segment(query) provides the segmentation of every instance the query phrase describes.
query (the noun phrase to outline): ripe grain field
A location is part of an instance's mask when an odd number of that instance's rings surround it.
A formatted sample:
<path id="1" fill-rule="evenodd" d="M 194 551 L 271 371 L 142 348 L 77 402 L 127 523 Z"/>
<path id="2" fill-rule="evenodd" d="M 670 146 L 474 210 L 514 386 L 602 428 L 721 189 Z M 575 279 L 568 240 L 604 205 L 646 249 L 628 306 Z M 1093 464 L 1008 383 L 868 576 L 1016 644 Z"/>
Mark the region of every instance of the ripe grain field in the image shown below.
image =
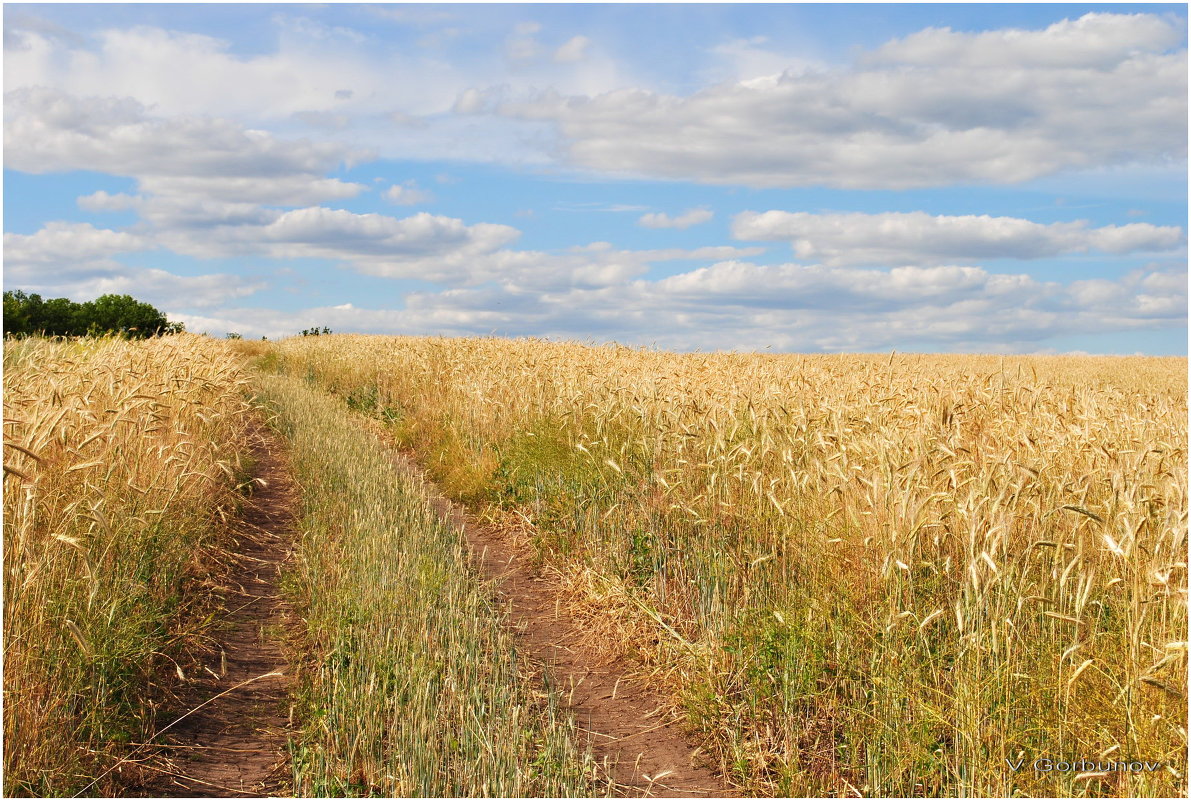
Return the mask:
<path id="1" fill-rule="evenodd" d="M 4 786 L 5 796 L 120 792 L 121 774 L 104 775 L 130 747 L 154 733 L 159 705 L 169 705 L 176 664 L 199 637 L 202 594 L 197 583 L 225 555 L 222 521 L 234 512 L 246 447 L 246 428 L 252 409 L 245 392 L 249 378 L 225 344 L 192 335 L 135 342 L 112 339 L 6 341 L 4 351 Z"/>
<path id="2" fill-rule="evenodd" d="M 533 341 L 322 336 L 287 339 L 262 364 L 327 389 L 384 423 L 448 492 L 497 525 L 519 527 L 563 578 L 566 604 L 588 621 L 590 644 L 610 657 L 629 657 L 705 741 L 724 775 L 747 793 L 766 795 L 1180 796 L 1186 793 L 1187 410 L 1186 359 L 1093 357 L 694 355 Z M 1029 765 L 1042 758 L 1084 762 L 1092 769 L 1036 771 Z M 1154 771 L 1098 769 L 1134 759 L 1155 763 Z"/>
<path id="3" fill-rule="evenodd" d="M 669 749 L 709 766 L 743 796 L 1185 796 L 1187 745 L 1187 360 L 1151 358 L 686 354 L 527 340 L 309 336 L 274 343 L 226 342 L 186 335 L 141 341 L 24 339 L 5 342 L 4 788 L 7 795 L 122 794 L 131 779 L 120 769 L 180 713 L 223 685 L 192 679 L 216 638 L 209 595 L 236 561 L 256 557 L 280 568 L 288 624 L 245 622 L 283 655 L 290 710 L 287 786 L 300 796 L 592 796 L 652 792 L 659 775 L 611 770 L 592 759 L 592 737 L 643 750 L 645 736 L 670 723 Z M 252 476 L 285 474 L 285 554 L 238 554 L 233 530 Z M 654 712 L 631 711 L 623 734 L 583 730 L 583 675 L 598 672 L 617 689 L 644 684 Z M 394 469 L 394 444 L 460 506 L 473 526 L 467 533 L 435 513 L 440 501 L 415 470 Z M 277 464 L 253 465 L 252 434 L 267 422 L 276 431 Z M 515 569 L 528 594 L 519 602 L 494 577 Z M 1034 770 L 1038 760 L 1084 763 L 1074 770 Z M 1110 769 L 1144 760 L 1154 769 Z"/>

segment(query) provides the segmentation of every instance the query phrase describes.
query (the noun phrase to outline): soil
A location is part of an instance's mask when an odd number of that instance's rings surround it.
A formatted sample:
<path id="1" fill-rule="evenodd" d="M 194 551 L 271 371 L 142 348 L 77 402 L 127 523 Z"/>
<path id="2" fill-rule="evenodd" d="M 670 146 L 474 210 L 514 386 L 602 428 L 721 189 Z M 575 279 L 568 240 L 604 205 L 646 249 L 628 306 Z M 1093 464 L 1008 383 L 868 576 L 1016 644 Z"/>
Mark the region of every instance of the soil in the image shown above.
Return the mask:
<path id="1" fill-rule="evenodd" d="M 291 773 L 287 745 L 289 722 L 289 672 L 281 645 L 290 610 L 279 594 L 279 575 L 290 551 L 295 513 L 301 500 L 280 444 L 265 428 L 254 431 L 251 455 L 255 465 L 251 492 L 245 499 L 240 516 L 230 522 L 233 536 L 229 568 L 213 591 L 220 602 L 208 647 L 196 662 L 187 666 L 187 681 L 179 693 L 181 707 L 194 711 L 152 739 L 155 747 L 147 758 L 134 761 L 142 780 L 135 794 L 159 797 L 240 797 L 289 795 Z"/>
<path id="2" fill-rule="evenodd" d="M 548 574 L 536 565 L 530 548 L 511 531 L 481 523 L 439 493 L 408 456 L 394 452 L 399 468 L 423 484 L 438 515 L 462 531 L 477 567 L 491 581 L 498 601 L 506 611 L 520 652 L 550 673 L 552 686 L 559 688 L 563 704 L 573 715 L 595 757 L 621 796 L 719 798 L 738 795 L 723 779 L 703 763 L 701 750 L 692 744 L 665 700 L 633 678 L 628 665 L 600 658 L 584 640 L 580 621 L 568 615 L 559 602 L 559 591 Z"/>

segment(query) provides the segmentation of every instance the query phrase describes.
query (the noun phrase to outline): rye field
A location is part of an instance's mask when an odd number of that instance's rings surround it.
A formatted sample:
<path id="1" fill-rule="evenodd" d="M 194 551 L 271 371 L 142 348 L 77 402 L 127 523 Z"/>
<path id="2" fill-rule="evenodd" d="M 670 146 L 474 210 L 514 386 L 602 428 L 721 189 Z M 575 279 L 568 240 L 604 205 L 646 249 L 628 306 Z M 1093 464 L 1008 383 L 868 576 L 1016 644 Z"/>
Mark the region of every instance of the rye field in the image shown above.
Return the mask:
<path id="1" fill-rule="evenodd" d="M 468 522 L 514 542 L 548 594 L 550 613 L 578 623 L 567 647 L 659 700 L 641 734 L 664 718 L 692 745 L 691 756 L 723 783 L 712 795 L 778 796 L 1179 797 L 1187 794 L 1187 360 L 1180 358 L 1051 356 L 691 354 L 542 341 L 315 335 L 249 344 L 178 335 L 154 340 L 10 340 L 5 346 L 5 790 L 8 795 L 120 794 L 142 781 L 136 765 L 166 741 L 161 728 L 195 705 L 185 690 L 219 632 L 212 587 L 237 551 L 224 526 L 254 490 L 254 437 L 273 437 L 295 482 L 294 522 L 276 586 L 291 612 L 260 630 L 283 644 L 289 692 L 283 794 L 310 796 L 590 796 L 643 794 L 616 777 L 561 673 L 540 659 L 478 563 L 474 538 L 442 516 L 442 493 Z M 667 787 L 665 772 L 650 771 L 647 792 Z"/>

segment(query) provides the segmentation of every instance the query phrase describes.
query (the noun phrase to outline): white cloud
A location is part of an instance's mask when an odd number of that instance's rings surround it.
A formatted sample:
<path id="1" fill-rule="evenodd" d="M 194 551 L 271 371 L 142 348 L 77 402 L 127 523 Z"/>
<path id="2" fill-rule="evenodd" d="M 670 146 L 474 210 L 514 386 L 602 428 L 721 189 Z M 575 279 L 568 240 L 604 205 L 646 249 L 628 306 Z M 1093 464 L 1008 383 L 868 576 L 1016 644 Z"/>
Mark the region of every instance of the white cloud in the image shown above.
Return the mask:
<path id="1" fill-rule="evenodd" d="M 443 157 L 543 165 L 560 154 L 590 169 L 720 183 L 895 188 L 953 183 L 1015 181 L 1060 170 L 1098 168 L 1097 189 L 1138 161 L 1170 168 L 1186 156 L 1186 68 L 1179 27 L 1155 15 L 1092 15 L 1037 31 L 922 31 L 869 52 L 845 68 L 794 60 L 759 39 L 729 41 L 714 50 L 725 83 L 680 97 L 640 88 L 583 36 L 551 40 L 536 23 L 499 31 L 484 55 L 435 60 L 426 53 L 369 53 L 358 34 L 291 19 L 280 25 L 277 52 L 244 57 L 224 41 L 148 28 L 108 31 L 86 40 L 16 16 L 7 27 L 6 165 L 27 172 L 94 170 L 133 177 L 137 188 L 124 195 L 96 192 L 76 200 L 88 212 L 136 210 L 142 222 L 126 232 L 53 222 L 35 234 L 5 236 L 7 281 L 76 296 L 122 290 L 177 311 L 208 306 L 194 321 L 225 322 L 243 333 L 275 335 L 314 325 L 398 333 L 500 333 L 598 336 L 678 347 L 776 347 L 800 349 L 878 349 L 903 343 L 947 350 L 1036 347 L 1047 338 L 1081 332 L 1186 326 L 1186 272 L 1151 268 L 1121 278 L 1055 283 L 958 264 L 977 258 L 1031 258 L 1084 252 L 1173 254 L 1186 246 L 1183 229 L 1142 224 L 1096 227 L 1080 222 L 1045 225 L 1011 217 L 748 212 L 735 218 L 739 238 L 789 242 L 801 263 L 770 266 L 748 263 L 763 247 L 625 251 L 601 242 L 549 252 L 511 249 L 517 229 L 427 213 L 401 217 L 324 208 L 320 203 L 354 197 L 367 187 L 331 177 L 341 165 L 365 158 L 360 142 L 403 158 Z M 114 257 L 157 247 L 192 256 L 332 260 L 363 274 L 437 281 L 449 289 L 411 294 L 404 310 L 366 309 L 344 304 L 299 312 L 226 308 L 229 300 L 259 290 L 260 280 L 222 275 L 188 276 L 126 267 Z M 642 227 L 685 228 L 713 219 L 709 208 L 640 216 Z M 431 198 L 411 180 L 380 191 L 374 199 L 410 206 Z M 655 264 L 687 260 L 716 263 L 649 281 Z M 258 129 L 275 125 L 354 143 L 290 139 Z M 638 206 L 600 203 L 575 206 L 575 211 L 645 212 Z M 515 64 L 502 61 L 502 43 L 512 47 Z"/>
<path id="2" fill-rule="evenodd" d="M 459 289 L 446 293 L 417 293 L 407 297 L 406 311 L 398 317 L 402 332 L 434 331 L 455 335 L 490 333 L 578 338 L 605 337 L 623 342 L 681 349 L 760 349 L 768 345 L 784 350 L 807 351 L 885 350 L 891 347 L 945 351 L 1035 351 L 1046 339 L 1084 332 L 1184 328 L 1186 311 L 1186 272 L 1143 271 L 1094 286 L 1040 282 L 1027 275 L 1001 275 L 970 267 L 898 268 L 890 271 L 805 265 L 764 266 L 732 261 L 656 281 L 641 280 L 609 286 L 540 294 L 515 287 Z"/>
<path id="3" fill-rule="evenodd" d="M 457 219 L 423 212 L 403 219 L 374 213 L 362 214 L 322 207 L 310 207 L 286 211 L 249 206 L 244 208 L 244 216 L 232 219 L 226 224 L 213 223 L 205 227 L 183 228 L 175 219 L 173 228 L 157 236 L 175 252 L 205 258 L 241 256 L 261 256 L 277 259 L 331 259 L 364 273 L 392 277 L 413 277 L 450 283 L 471 281 L 479 269 L 472 266 L 520 236 L 517 229 L 503 225 L 484 223 L 468 225 Z"/>
<path id="4" fill-rule="evenodd" d="M 282 209 L 268 206 L 300 206 L 308 213 L 310 204 L 351 197 L 366 189 L 364 185 L 325 177 L 327 172 L 360 155 L 340 145 L 280 139 L 227 120 L 191 117 L 160 118 L 151 115 L 140 103 L 128 98 L 76 98 L 54 90 L 22 89 L 6 94 L 5 154 L 8 167 L 33 172 L 91 169 L 136 178 L 139 192 L 136 196 L 95 193 L 79 200 L 80 206 L 92 211 L 135 208 L 145 224 L 138 229 L 146 242 L 200 257 L 262 253 L 280 247 L 268 237 L 289 220 Z M 322 209 L 326 214 L 354 215 Z M 358 236 L 358 227 L 346 236 Z"/>
<path id="5" fill-rule="evenodd" d="M 247 192 L 257 202 L 267 199 L 294 202 L 295 191 L 302 192 L 304 200 L 350 197 L 363 187 L 323 177 L 329 169 L 363 156 L 340 145 L 286 140 L 221 119 L 193 117 L 152 117 L 142 104 L 130 98 L 103 97 L 77 98 L 52 89 L 16 89 L 5 94 L 5 159 L 7 167 L 33 173 L 85 169 L 166 182 L 189 182 L 188 194 L 200 188 L 203 195 L 233 196 L 242 200 Z"/>
<path id="6" fill-rule="evenodd" d="M 95 212 L 112 212 L 130 210 L 137 205 L 139 198 L 122 193 L 110 194 L 102 189 L 89 195 L 79 197 L 76 202 L 83 210 Z"/>
<path id="7" fill-rule="evenodd" d="M 179 276 L 160 269 L 145 269 L 130 267 L 111 258 L 120 254 L 151 249 L 154 245 L 147 238 L 131 233 L 96 228 L 86 223 L 51 222 L 32 235 L 5 233 L 4 240 L 5 281 L 7 286 L 54 296 L 64 296 L 80 302 L 106 294 L 133 294 L 139 299 L 159 305 L 166 302 L 185 307 L 199 307 L 215 305 L 251 294 L 263 288 L 265 283 L 236 275 L 218 274 Z"/>
<path id="8" fill-rule="evenodd" d="M 1121 226 L 1111 225 L 1089 231 L 1091 247 L 1111 254 L 1124 254 L 1141 251 L 1169 251 L 1185 245 L 1186 235 L 1180 228 L 1167 226 L 1156 226 L 1146 223 L 1135 223 Z"/>
<path id="9" fill-rule="evenodd" d="M 468 40 L 440 30 L 437 44 L 414 47 L 377 47 L 376 31 L 367 31 L 363 45 L 356 41 L 361 34 L 275 13 L 276 45 L 270 52 L 243 54 L 228 40 L 146 26 L 100 30 L 87 37 L 50 35 L 46 26 L 28 15 L 6 15 L 5 89 L 49 88 L 77 97 L 120 95 L 131 97 L 160 116 L 212 116 L 235 120 L 252 128 L 301 127 L 397 158 L 461 158 L 472 161 L 548 162 L 554 150 L 540 139 L 549 126 L 508 119 L 481 127 L 448 113 L 464 90 L 499 84 L 519 93 L 550 85 L 567 92 L 592 93 L 632 84 L 621 63 L 606 54 L 590 54 L 576 62 L 555 62 L 548 58 L 557 48 L 538 44 L 536 23 L 512 32 L 514 60 L 502 53 L 500 35 L 491 31 L 483 48 L 473 45 L 478 30 L 470 30 Z"/>
<path id="10" fill-rule="evenodd" d="M 560 211 L 582 213 L 620 213 L 646 211 L 650 206 L 633 203 L 612 203 L 601 201 L 561 201 L 552 206 L 555 210 Z"/>
<path id="11" fill-rule="evenodd" d="M 291 312 L 256 309 L 229 309 L 215 317 L 186 319 L 191 330 L 236 331 L 253 336 L 287 336 L 304 327 L 327 325 L 337 331 L 397 334 L 544 336 L 589 340 L 603 339 L 687 350 L 695 348 L 760 350 L 766 346 L 795 351 L 877 351 L 891 348 L 948 351 L 1035 352 L 1049 339 L 1084 332 L 1185 328 L 1187 297 L 1186 271 L 1140 270 L 1116 280 L 1079 281 L 1068 285 L 1039 281 L 1025 274 L 1002 275 L 971 267 L 907 267 L 883 270 L 792 264 L 765 266 L 732 259 L 658 280 L 634 280 L 630 269 L 611 280 L 575 281 L 536 286 L 512 281 L 406 295 L 404 309 L 367 309 L 349 303 Z M 598 243 L 563 256 L 585 260 L 596 269 L 633 259 Z M 545 254 L 518 254 L 528 262 L 545 258 Z"/>
<path id="12" fill-rule="evenodd" d="M 713 65 L 705 72 L 712 82 L 733 81 L 742 81 L 789 72 L 801 72 L 827 69 L 826 64 L 802 56 L 777 52 L 769 48 L 769 39 L 764 36 L 755 36 L 746 39 L 736 38 L 717 45 L 709 51 L 714 59 Z"/>
<path id="13" fill-rule="evenodd" d="M 590 44 L 590 40 L 587 36 L 578 35 L 573 37 L 556 50 L 553 57 L 554 61 L 560 63 L 574 62 L 582 60 L 585 56 L 587 48 Z"/>
<path id="14" fill-rule="evenodd" d="M 458 94 L 452 107 L 452 111 L 459 114 L 471 114 L 483 112 L 490 104 L 491 92 L 474 88 L 469 88 Z"/>
<path id="15" fill-rule="evenodd" d="M 281 257 L 333 257 L 344 254 L 399 260 L 403 258 L 441 255 L 446 250 L 473 253 L 488 252 L 515 239 L 520 232 L 508 226 L 484 223 L 468 226 L 458 219 L 421 213 L 408 218 L 400 219 L 377 214 L 357 214 L 343 210 L 314 207 L 285 212 L 258 232 L 252 230 L 251 237 L 273 245 Z"/>
<path id="16" fill-rule="evenodd" d="M 395 184 L 389 187 L 383 194 L 384 198 L 390 202 L 399 205 L 411 206 L 426 203 L 433 200 L 433 194 L 418 187 L 416 181 L 411 180 L 399 185 Z"/>
<path id="17" fill-rule="evenodd" d="M 140 251 L 151 248 L 152 244 L 143 237 L 130 233 L 96 228 L 88 223 L 50 222 L 32 235 L 4 233 L 4 256 L 6 269 L 33 267 L 48 267 L 100 261 L 121 253 Z"/>
<path id="18" fill-rule="evenodd" d="M 1024 30 L 1016 29 L 969 33 L 956 32 L 948 28 L 930 28 L 890 42 L 877 49 L 868 59 L 873 62 L 905 65 L 932 66 L 942 63 L 976 67 L 1002 67 L 1006 65 L 1045 68 L 1084 68 L 1113 69 L 1125 59 L 1138 53 L 1157 52 L 1178 46 L 1182 38 L 1178 27 L 1162 17 L 1146 14 L 1089 13 L 1079 18 L 1059 21 L 1041 30 Z"/>
<path id="19" fill-rule="evenodd" d="M 365 185 L 320 177 L 317 172 L 308 172 L 296 166 L 292 172 L 286 173 L 286 165 L 278 164 L 276 174 L 265 177 L 208 174 L 182 175 L 157 175 L 135 174 L 142 192 L 173 198 L 199 198 L 239 204 L 268 204 L 288 206 L 299 206 L 354 197 L 366 189 Z"/>
<path id="20" fill-rule="evenodd" d="M 168 193 L 155 193 L 142 196 L 137 203 L 136 209 L 142 220 L 150 224 L 154 236 L 159 243 L 168 246 L 176 246 L 189 239 L 205 239 L 211 235 L 212 230 L 227 226 L 266 225 L 281 213 L 252 202 L 239 202 L 207 197 L 200 194 Z M 189 252 L 184 246 L 182 252 Z"/>
<path id="21" fill-rule="evenodd" d="M 970 35 L 935 29 L 885 46 L 847 69 L 806 69 L 714 86 L 684 97 L 665 95 L 644 89 L 625 89 L 592 96 L 567 96 L 547 90 L 531 100 L 491 100 L 486 107 L 511 118 L 553 121 L 565 139 L 569 159 L 579 166 L 618 173 L 759 187 L 815 185 L 849 188 L 903 188 L 963 183 L 1014 183 L 1056 172 L 1125 164 L 1182 162 L 1186 155 L 1187 51 L 1167 52 L 1179 42 L 1179 26 L 1156 16 L 1098 14 L 1038 31 L 1002 30 Z"/>
<path id="22" fill-rule="evenodd" d="M 335 41 L 314 28 L 290 25 L 280 30 L 277 52 L 247 56 L 233 54 L 229 42 L 207 36 L 140 26 L 125 29 L 109 28 L 95 34 L 95 48 L 55 40 L 37 31 L 19 27 L 11 33 L 23 44 L 19 50 L 5 49 L 6 86 L 51 86 L 79 96 L 108 95 L 113 87 L 166 114 L 207 114 L 279 118 L 306 111 L 334 111 L 344 104 L 336 94 L 345 90 L 366 99 L 382 94 L 391 97 L 398 88 L 408 103 L 426 111 L 441 109 L 442 100 L 429 97 L 445 68 L 427 59 L 418 60 L 422 80 L 393 85 L 388 72 L 375 69 L 350 40 Z M 395 59 L 390 67 L 407 67 L 403 59 Z"/>
<path id="23" fill-rule="evenodd" d="M 89 300 L 105 294 L 128 294 L 161 308 L 172 306 L 176 308 L 207 308 L 221 305 L 254 294 L 267 286 L 265 282 L 252 280 L 239 275 L 213 274 L 182 276 L 158 269 L 125 268 L 121 271 L 72 283 L 64 283 L 56 279 L 49 285 L 54 291 L 79 302 Z"/>
<path id="24" fill-rule="evenodd" d="M 714 298 L 721 304 L 790 309 L 890 309 L 931 302 L 957 303 L 965 300 L 1009 295 L 1023 301 L 1026 294 L 1037 289 L 1037 283 L 1025 275 L 1007 276 L 990 274 L 977 267 L 899 267 L 888 271 L 834 268 L 821 265 L 789 264 L 771 267 L 742 262 L 722 262 L 709 267 L 660 280 L 655 287 L 658 292 L 674 298 L 690 300 Z"/>
<path id="25" fill-rule="evenodd" d="M 521 292 L 555 292 L 577 287 L 593 288 L 617 285 L 645 274 L 654 263 L 681 260 L 706 260 L 748 257 L 760 253 L 762 248 L 709 247 L 690 249 L 619 250 L 604 241 L 553 252 L 476 247 L 441 251 L 422 258 L 388 259 L 354 259 L 352 267 L 368 274 L 395 278 L 420 277 L 453 285 L 473 286 L 490 282 Z"/>
<path id="26" fill-rule="evenodd" d="M 771 210 L 763 213 L 744 212 L 734 217 L 733 236 L 742 240 L 789 241 L 797 258 L 822 261 L 830 265 L 880 264 L 937 264 L 955 260 L 998 258 L 1034 259 L 1095 250 L 1116 254 L 1144 251 L 1172 251 L 1186 245 L 1183 229 L 1142 223 L 1094 228 L 1083 222 L 1043 224 L 1012 217 L 931 215 L 924 212 L 867 214 L 863 213 L 820 214 Z"/>
<path id="27" fill-rule="evenodd" d="M 665 228 L 686 229 L 710 221 L 714 215 L 711 210 L 702 207 L 690 209 L 677 216 L 671 217 L 664 213 L 649 213 L 642 216 L 638 221 L 641 226 L 656 229 Z"/>

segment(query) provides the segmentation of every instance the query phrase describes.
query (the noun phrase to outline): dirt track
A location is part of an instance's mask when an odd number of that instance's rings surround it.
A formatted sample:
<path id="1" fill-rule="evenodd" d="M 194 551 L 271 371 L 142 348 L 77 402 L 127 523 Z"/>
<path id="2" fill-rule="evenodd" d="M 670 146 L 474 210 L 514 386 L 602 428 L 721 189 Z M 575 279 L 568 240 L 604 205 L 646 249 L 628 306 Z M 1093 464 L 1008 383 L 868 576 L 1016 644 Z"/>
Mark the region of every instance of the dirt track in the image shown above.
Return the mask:
<path id="1" fill-rule="evenodd" d="M 290 550 L 293 520 L 300 499 L 276 436 L 262 428 L 255 435 L 251 453 L 255 463 L 253 490 L 245 501 L 242 513 L 234 523 L 233 565 L 214 592 L 223 598 L 213 629 L 213 642 L 199 665 L 194 665 L 180 699 L 187 709 L 199 708 L 153 741 L 160 745 L 147 760 L 138 761 L 144 783 L 137 794 L 154 796 L 217 797 L 288 795 L 291 775 L 286 745 L 289 720 L 288 673 L 280 643 L 288 608 L 279 595 L 279 574 Z"/>
<path id="2" fill-rule="evenodd" d="M 154 796 L 273 796 L 289 794 L 290 769 L 286 746 L 289 724 L 288 675 L 257 677 L 288 672 L 280 642 L 289 611 L 278 592 L 279 575 L 290 550 L 294 513 L 301 501 L 279 441 L 262 431 L 253 447 L 256 485 L 235 525 L 234 566 L 221 579 L 222 608 L 212 644 L 201 666 L 192 669 L 181 701 L 194 712 L 156 739 L 147 759 L 136 759 L 141 780 L 135 794 Z M 393 450 L 394 461 L 405 475 L 421 484 L 439 515 L 462 531 L 477 566 L 491 582 L 523 654 L 548 674 L 620 796 L 716 798 L 735 795 L 719 776 L 700 763 L 700 754 L 684 735 L 678 721 L 669 718 L 663 700 L 631 679 L 623 666 L 599 659 L 582 641 L 579 622 L 559 609 L 557 588 L 532 562 L 529 550 L 510 533 L 469 519 L 463 510 L 442 496 L 406 456 Z"/>
<path id="3" fill-rule="evenodd" d="M 479 523 L 438 492 L 406 455 L 393 453 L 399 469 L 424 485 L 438 514 L 463 532 L 474 560 L 494 586 L 522 652 L 549 672 L 565 704 L 585 733 L 596 758 L 616 783 L 618 795 L 632 796 L 715 798 L 736 795 L 718 775 L 701 764 L 700 754 L 683 733 L 679 722 L 668 717 L 663 699 L 630 678 L 625 666 L 599 659 L 580 635 L 582 625 L 561 609 L 554 583 L 534 565 L 528 547 L 519 543 L 511 532 Z"/>

